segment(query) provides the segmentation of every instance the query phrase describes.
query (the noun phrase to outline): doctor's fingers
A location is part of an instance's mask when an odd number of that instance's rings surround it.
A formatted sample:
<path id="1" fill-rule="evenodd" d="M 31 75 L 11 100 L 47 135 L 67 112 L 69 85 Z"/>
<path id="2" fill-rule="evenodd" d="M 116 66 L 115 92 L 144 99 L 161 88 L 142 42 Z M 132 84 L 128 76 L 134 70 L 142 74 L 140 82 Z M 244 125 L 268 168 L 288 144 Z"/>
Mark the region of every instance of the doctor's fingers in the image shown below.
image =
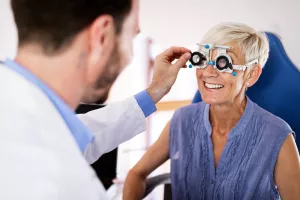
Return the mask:
<path id="1" fill-rule="evenodd" d="M 187 61 L 191 58 L 191 53 L 186 53 L 182 55 L 181 55 L 179 59 L 173 64 L 174 70 L 176 70 L 178 72 L 181 68 L 185 68 L 186 66 Z"/>

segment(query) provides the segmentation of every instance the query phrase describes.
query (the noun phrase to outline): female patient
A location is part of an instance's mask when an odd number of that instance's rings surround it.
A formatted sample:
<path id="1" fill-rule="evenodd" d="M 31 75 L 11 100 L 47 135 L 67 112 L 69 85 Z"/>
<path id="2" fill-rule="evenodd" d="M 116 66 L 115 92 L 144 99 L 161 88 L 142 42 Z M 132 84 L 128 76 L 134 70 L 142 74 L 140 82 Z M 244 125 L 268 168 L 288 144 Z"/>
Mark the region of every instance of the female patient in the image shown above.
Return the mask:
<path id="1" fill-rule="evenodd" d="M 276 199 L 293 200 L 300 199 L 300 167 L 299 154 L 294 139 L 294 134 L 290 127 L 281 119 L 262 109 L 248 98 L 245 94 L 247 88 L 255 84 L 262 72 L 263 67 L 268 57 L 269 49 L 268 41 L 265 35 L 245 25 L 236 23 L 227 23 L 215 26 L 204 36 L 202 43 L 207 44 L 224 45 L 221 49 L 215 48 L 211 49 L 211 59 L 203 57 L 204 61 L 199 64 L 200 68 L 196 72 L 199 90 L 202 96 L 203 102 L 184 107 L 176 111 L 171 121 L 167 124 L 158 140 L 148 151 L 133 169 L 129 173 L 125 184 L 124 195 L 125 200 L 141 199 L 145 189 L 145 179 L 149 174 L 168 159 L 171 158 L 171 171 L 172 197 L 176 200 L 208 200 L 212 199 L 237 200 L 246 200 L 250 199 L 257 200 Z M 226 62 L 232 59 L 232 67 L 226 68 Z M 200 51 L 207 52 L 208 47 L 204 45 Z M 226 53 L 228 57 L 219 57 L 221 53 Z M 226 50 L 224 46 L 233 47 Z"/>

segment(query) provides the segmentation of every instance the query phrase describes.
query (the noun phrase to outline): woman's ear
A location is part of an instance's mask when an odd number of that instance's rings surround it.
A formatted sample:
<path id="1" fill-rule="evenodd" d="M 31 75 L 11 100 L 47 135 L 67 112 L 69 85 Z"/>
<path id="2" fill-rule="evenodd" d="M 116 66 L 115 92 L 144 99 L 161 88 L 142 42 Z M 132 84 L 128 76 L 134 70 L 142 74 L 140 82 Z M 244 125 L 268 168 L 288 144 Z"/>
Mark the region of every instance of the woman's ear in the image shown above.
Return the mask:
<path id="1" fill-rule="evenodd" d="M 246 86 L 249 87 L 253 86 L 256 83 L 260 76 L 262 72 L 262 68 L 261 68 L 260 64 L 257 64 L 255 65 L 251 68 L 246 80 Z"/>

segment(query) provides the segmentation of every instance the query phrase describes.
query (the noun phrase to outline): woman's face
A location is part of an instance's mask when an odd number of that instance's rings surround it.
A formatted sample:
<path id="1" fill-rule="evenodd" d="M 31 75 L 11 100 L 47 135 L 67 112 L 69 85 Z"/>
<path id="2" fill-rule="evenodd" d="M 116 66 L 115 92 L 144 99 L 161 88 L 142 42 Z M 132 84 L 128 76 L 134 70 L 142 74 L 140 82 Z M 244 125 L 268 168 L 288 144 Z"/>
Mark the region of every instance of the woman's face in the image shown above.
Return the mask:
<path id="1" fill-rule="evenodd" d="M 244 98 L 245 92 L 246 84 L 244 79 L 246 70 L 245 72 L 241 71 L 236 71 L 237 75 L 233 76 L 231 73 L 221 72 L 217 71 L 212 65 L 208 65 L 205 69 L 197 69 L 196 74 L 198 82 L 198 87 L 202 98 L 205 103 L 210 104 L 222 104 L 233 103 L 235 99 L 240 97 Z M 239 47 L 236 43 L 230 43 L 224 45 L 234 47 L 230 50 L 227 50 L 227 53 L 231 58 L 234 65 L 245 65 L 245 57 Z M 217 55 L 218 51 L 217 49 L 214 49 L 212 53 L 212 60 L 214 60 Z"/>

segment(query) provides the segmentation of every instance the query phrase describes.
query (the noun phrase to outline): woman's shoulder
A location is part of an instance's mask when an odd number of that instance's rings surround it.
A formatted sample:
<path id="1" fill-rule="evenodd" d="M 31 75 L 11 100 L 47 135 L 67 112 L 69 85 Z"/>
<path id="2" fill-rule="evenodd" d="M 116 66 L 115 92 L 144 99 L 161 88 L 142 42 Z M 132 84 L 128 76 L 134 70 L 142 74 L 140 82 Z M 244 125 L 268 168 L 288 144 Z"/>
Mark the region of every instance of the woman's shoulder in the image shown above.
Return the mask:
<path id="1" fill-rule="evenodd" d="M 200 103 L 193 103 L 189 105 L 181 107 L 175 111 L 172 117 L 172 124 L 182 123 L 186 124 L 190 124 L 191 123 L 196 119 L 201 121 L 202 117 L 203 118 L 206 105 L 208 105 L 203 102 L 198 102 Z"/>
<path id="2" fill-rule="evenodd" d="M 259 105 L 255 104 L 254 108 L 254 112 L 253 116 L 255 121 L 256 121 L 260 124 L 268 129 L 272 130 L 272 131 L 276 130 L 280 132 L 289 133 L 294 133 L 292 129 L 286 121 L 279 117 L 260 107 Z"/>

